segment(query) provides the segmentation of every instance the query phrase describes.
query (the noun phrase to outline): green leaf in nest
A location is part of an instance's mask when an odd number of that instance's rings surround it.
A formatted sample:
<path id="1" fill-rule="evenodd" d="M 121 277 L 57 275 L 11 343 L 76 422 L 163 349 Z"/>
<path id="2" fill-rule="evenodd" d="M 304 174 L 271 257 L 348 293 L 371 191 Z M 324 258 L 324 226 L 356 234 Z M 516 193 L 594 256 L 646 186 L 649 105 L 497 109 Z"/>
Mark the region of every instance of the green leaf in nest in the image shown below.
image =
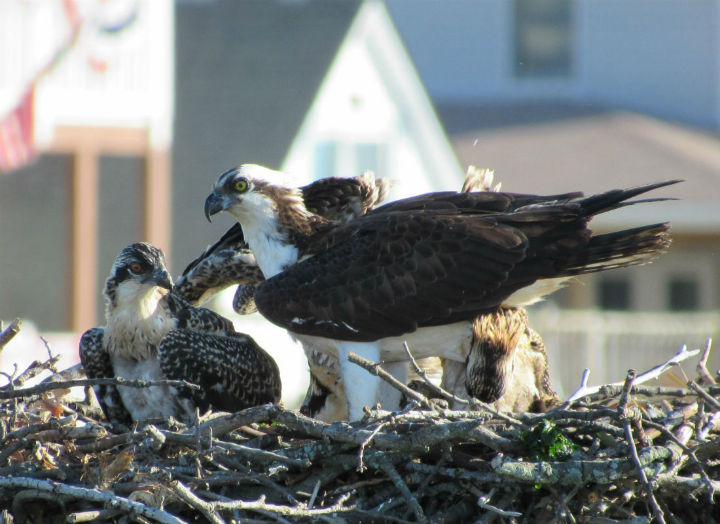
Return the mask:
<path id="1" fill-rule="evenodd" d="M 570 441 L 554 423 L 543 418 L 532 430 L 521 433 L 521 439 L 536 460 L 562 460 L 568 458 L 577 447 L 577 445 Z"/>

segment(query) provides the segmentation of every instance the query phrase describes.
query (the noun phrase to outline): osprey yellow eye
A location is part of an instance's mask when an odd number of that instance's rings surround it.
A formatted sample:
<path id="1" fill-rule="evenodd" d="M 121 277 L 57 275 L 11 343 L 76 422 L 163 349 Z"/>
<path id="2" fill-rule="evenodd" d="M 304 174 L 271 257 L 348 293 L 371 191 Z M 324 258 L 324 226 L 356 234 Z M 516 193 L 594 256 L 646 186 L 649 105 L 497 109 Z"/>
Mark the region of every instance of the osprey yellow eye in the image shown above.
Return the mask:
<path id="1" fill-rule="evenodd" d="M 141 264 L 137 263 L 132 263 L 129 267 L 130 271 L 135 274 L 140 274 L 143 270 L 143 268 Z"/>
<path id="2" fill-rule="evenodd" d="M 246 179 L 242 178 L 241 178 L 237 180 L 236 179 L 234 186 L 236 191 L 241 192 L 245 192 L 248 188 L 248 183 Z"/>

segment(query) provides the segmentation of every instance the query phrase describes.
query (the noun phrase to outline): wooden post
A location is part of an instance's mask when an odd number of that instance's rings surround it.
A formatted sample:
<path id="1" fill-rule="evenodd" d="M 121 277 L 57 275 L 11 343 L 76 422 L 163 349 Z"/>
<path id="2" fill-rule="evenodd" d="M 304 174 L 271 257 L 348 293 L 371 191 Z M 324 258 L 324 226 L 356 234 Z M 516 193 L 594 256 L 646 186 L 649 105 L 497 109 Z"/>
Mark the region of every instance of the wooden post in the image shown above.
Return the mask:
<path id="1" fill-rule="evenodd" d="M 143 233 L 145 240 L 163 250 L 169 262 L 170 257 L 171 231 L 171 165 L 170 152 L 166 150 L 157 150 L 149 149 L 146 156 L 143 194 L 144 210 Z"/>
<path id="2" fill-rule="evenodd" d="M 72 222 L 71 245 L 72 301 L 71 326 L 73 331 L 80 332 L 96 325 L 97 269 L 98 217 L 98 153 L 94 148 L 82 147 L 75 152 L 72 179 Z"/>
<path id="3" fill-rule="evenodd" d="M 96 304 L 101 292 L 97 289 L 98 275 L 99 159 L 100 154 L 141 156 L 145 158 L 145 171 L 141 189 L 137 197 L 143 204 L 142 238 L 162 249 L 169 259 L 171 207 L 171 163 L 170 150 L 153 150 L 149 144 L 149 134 L 147 129 L 75 127 L 60 127 L 56 129 L 52 151 L 74 155 L 72 200 L 71 265 L 71 327 L 73 331 L 80 332 L 98 325 L 96 314 Z"/>

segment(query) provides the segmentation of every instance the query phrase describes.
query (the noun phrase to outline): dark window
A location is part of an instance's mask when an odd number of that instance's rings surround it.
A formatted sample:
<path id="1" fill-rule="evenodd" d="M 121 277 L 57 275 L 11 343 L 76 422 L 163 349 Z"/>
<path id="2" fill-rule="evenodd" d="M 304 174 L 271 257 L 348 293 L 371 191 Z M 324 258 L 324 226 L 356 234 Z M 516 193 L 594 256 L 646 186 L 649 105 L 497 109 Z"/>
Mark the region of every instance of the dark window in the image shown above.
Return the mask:
<path id="1" fill-rule="evenodd" d="M 571 74 L 572 52 L 572 0 L 514 0 L 515 21 L 514 47 L 515 54 L 514 71 L 516 76 L 522 78 L 553 77 L 567 77 Z"/>
<path id="2" fill-rule="evenodd" d="M 68 240 L 71 229 L 70 207 L 72 202 L 72 181 L 73 159 L 71 155 L 43 154 L 33 163 L 18 170 L 7 176 L 0 175 L 0 319 L 27 318 L 35 322 L 41 331 L 62 331 L 70 328 L 71 318 L 70 302 L 71 290 Z"/>
<path id="3" fill-rule="evenodd" d="M 676 311 L 690 311 L 699 309 L 699 286 L 697 280 L 691 277 L 676 277 L 671 279 L 668 285 L 668 289 L 669 309 Z"/>
<path id="4" fill-rule="evenodd" d="M 614 278 L 602 278 L 598 285 L 598 293 L 599 305 L 602 309 L 615 310 L 629 310 L 631 303 L 631 295 L 630 284 L 627 280 Z"/>

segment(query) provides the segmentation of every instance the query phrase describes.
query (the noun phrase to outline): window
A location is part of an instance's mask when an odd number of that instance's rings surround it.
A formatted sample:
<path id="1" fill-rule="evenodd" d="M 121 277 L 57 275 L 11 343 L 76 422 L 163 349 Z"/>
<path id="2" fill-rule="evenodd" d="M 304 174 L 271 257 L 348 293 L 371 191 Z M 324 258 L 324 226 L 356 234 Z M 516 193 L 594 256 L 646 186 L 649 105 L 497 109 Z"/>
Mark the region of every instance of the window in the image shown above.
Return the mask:
<path id="1" fill-rule="evenodd" d="M 692 277 L 672 277 L 668 284 L 668 305 L 670 310 L 677 311 L 691 311 L 698 310 L 700 305 L 699 294 L 699 285 L 696 279 Z"/>
<path id="2" fill-rule="evenodd" d="M 328 141 L 326 142 L 320 142 L 315 145 L 313 174 L 316 179 L 325 178 L 337 175 L 338 168 L 337 163 L 337 142 Z"/>
<path id="3" fill-rule="evenodd" d="M 514 0 L 514 21 L 515 25 L 514 44 L 514 72 L 517 77 L 524 78 L 553 77 L 567 77 L 571 74 L 572 51 L 572 30 L 571 26 L 572 14 L 571 0 Z"/>
<path id="4" fill-rule="evenodd" d="M 629 281 L 624 279 L 610 278 L 605 277 L 601 279 L 598 285 L 598 304 L 602 309 L 615 310 L 629 310 L 631 305 L 631 290 Z"/>
<path id="5" fill-rule="evenodd" d="M 360 143 L 355 145 L 355 161 L 357 174 L 360 174 L 368 170 L 372 170 L 378 176 L 387 175 L 384 168 L 385 166 L 386 148 L 385 144 L 373 143 Z"/>
<path id="6" fill-rule="evenodd" d="M 313 168 L 313 175 L 315 179 L 333 176 L 357 176 L 368 170 L 372 170 L 377 176 L 387 176 L 388 152 L 388 147 L 386 143 L 363 142 L 347 142 L 323 141 L 316 144 L 314 149 Z"/>

